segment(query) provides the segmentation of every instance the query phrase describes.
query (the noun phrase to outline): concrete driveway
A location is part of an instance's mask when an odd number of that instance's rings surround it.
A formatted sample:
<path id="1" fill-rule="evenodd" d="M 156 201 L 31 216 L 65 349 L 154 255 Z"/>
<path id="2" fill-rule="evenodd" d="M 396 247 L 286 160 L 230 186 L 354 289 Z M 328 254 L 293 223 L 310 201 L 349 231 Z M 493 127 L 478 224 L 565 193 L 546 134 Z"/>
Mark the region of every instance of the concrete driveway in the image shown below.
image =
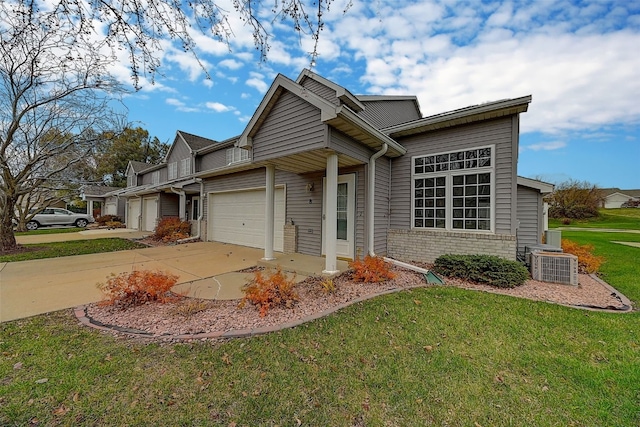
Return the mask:
<path id="1" fill-rule="evenodd" d="M 0 263 L 0 322 L 22 318 L 99 301 L 103 297 L 95 284 L 107 281 L 108 275 L 143 269 L 166 271 L 179 276 L 180 290 L 188 294 L 196 292 L 194 284 L 198 284 L 198 293 L 214 292 L 219 299 L 239 297 L 239 281 L 246 282 L 246 274 L 232 272 L 256 265 L 264 253 L 261 249 L 211 242 L 198 242 L 179 245 L 86 255 L 18 262 Z M 227 275 L 229 286 L 224 287 L 216 277 Z"/>

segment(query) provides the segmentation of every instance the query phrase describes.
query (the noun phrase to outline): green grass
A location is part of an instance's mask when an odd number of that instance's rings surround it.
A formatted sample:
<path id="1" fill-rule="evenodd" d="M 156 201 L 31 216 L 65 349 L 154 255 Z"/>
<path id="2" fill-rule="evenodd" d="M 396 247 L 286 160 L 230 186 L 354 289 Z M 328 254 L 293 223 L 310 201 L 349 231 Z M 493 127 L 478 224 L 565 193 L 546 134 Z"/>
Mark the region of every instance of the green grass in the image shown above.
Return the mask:
<path id="1" fill-rule="evenodd" d="M 71 227 L 73 228 L 40 228 L 36 230 L 29 231 L 23 232 L 14 232 L 15 236 L 25 236 L 34 235 L 51 234 L 72 233 L 76 233 L 85 230 L 85 228 Z"/>
<path id="2" fill-rule="evenodd" d="M 26 251 L 13 254 L 0 256 L 0 262 L 10 262 L 49 258 L 60 257 L 118 251 L 132 249 L 143 248 L 147 246 L 126 239 L 112 238 L 103 238 L 97 239 L 60 242 L 37 244 L 31 244 L 21 245 L 28 250 Z"/>
<path id="3" fill-rule="evenodd" d="M 237 426 L 357 425 L 388 426 L 635 426 L 640 425 L 640 311 L 626 314 L 593 312 L 511 297 L 441 286 L 394 294 L 357 304 L 330 316 L 293 329 L 263 336 L 215 343 L 153 343 L 117 338 L 83 327 L 66 311 L 0 324 L 0 425 L 38 425 L 91 426 L 132 425 Z M 611 240 L 640 241 L 639 234 L 566 231 L 563 236 L 583 243 L 594 243 L 597 253 L 608 257 L 602 269 L 608 282 L 635 301 L 640 301 L 639 249 L 615 244 Z"/>
<path id="4" fill-rule="evenodd" d="M 572 220 L 569 225 L 563 224 L 561 219 L 549 219 L 549 228 L 568 227 L 595 228 L 628 229 L 626 230 L 640 230 L 640 208 L 625 208 L 623 209 L 601 209 L 599 218 L 583 220 Z"/>

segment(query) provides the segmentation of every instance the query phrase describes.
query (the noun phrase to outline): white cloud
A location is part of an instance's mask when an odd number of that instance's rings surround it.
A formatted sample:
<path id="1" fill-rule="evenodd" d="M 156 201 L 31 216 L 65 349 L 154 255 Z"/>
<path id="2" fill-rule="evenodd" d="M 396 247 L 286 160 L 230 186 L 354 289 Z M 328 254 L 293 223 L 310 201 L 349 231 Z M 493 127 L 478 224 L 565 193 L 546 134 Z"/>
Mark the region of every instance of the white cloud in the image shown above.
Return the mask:
<path id="1" fill-rule="evenodd" d="M 227 68 L 231 70 L 237 70 L 243 67 L 243 63 L 234 59 L 227 59 L 220 61 L 218 64 L 219 66 Z"/>
<path id="2" fill-rule="evenodd" d="M 549 151 L 561 149 L 566 147 L 568 145 L 563 141 L 550 141 L 546 142 L 543 142 L 520 147 L 520 151 L 524 151 L 528 150 L 533 151 Z"/>
<path id="3" fill-rule="evenodd" d="M 166 104 L 176 107 L 176 110 L 183 112 L 187 112 L 189 113 L 196 112 L 200 112 L 200 109 L 196 107 L 191 107 L 187 106 L 184 102 L 178 99 L 174 98 L 166 98 L 165 101 Z"/>
<path id="4" fill-rule="evenodd" d="M 254 88 L 261 93 L 265 93 L 269 86 L 265 81 L 265 76 L 261 74 L 254 72 L 250 72 L 250 78 L 245 81 L 246 85 Z"/>
<path id="5" fill-rule="evenodd" d="M 208 102 L 204 105 L 206 105 L 206 107 L 218 113 L 231 111 L 235 110 L 235 108 L 230 106 L 227 106 L 221 103 L 215 102 Z"/>

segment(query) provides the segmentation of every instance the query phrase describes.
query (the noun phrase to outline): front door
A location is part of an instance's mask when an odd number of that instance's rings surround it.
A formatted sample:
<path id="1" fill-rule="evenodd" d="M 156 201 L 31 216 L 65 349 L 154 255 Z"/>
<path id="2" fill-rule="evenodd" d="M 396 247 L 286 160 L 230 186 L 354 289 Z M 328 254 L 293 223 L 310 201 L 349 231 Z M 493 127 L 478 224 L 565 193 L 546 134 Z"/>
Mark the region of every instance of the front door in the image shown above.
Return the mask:
<path id="1" fill-rule="evenodd" d="M 341 258 L 354 259 L 355 255 L 354 251 L 355 245 L 355 196 L 356 174 L 348 174 L 338 176 L 337 197 L 337 223 L 335 223 L 337 240 L 336 241 L 336 255 Z M 323 230 L 327 227 L 326 220 L 325 210 L 326 202 L 323 205 Z M 325 233 L 322 233 L 323 237 L 322 252 L 325 253 L 325 242 L 324 237 Z M 323 182 L 323 194 L 326 198 L 326 182 Z"/>

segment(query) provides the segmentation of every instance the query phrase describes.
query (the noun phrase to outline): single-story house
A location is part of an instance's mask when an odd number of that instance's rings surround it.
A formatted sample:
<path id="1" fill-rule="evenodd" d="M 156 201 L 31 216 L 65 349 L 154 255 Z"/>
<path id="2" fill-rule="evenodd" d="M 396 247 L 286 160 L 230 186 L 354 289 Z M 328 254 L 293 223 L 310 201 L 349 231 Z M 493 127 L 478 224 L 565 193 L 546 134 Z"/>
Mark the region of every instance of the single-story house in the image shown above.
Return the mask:
<path id="1" fill-rule="evenodd" d="M 519 129 L 519 115 L 526 112 L 532 96 L 496 101 L 423 117 L 416 97 L 356 95 L 336 83 L 305 69 L 295 81 L 278 74 L 241 135 L 221 142 L 178 131 L 174 143 L 161 164 L 149 165 L 131 162 L 128 169 L 128 187 L 117 195 L 126 202 L 127 227 L 151 231 L 162 216 L 177 216 L 192 221 L 194 234 L 202 239 L 263 248 L 265 259 L 274 258 L 274 251 L 295 252 L 326 257 L 326 273 L 336 271 L 337 258 L 352 259 L 373 253 L 407 261 L 431 261 L 444 253 L 486 253 L 516 260 L 517 247 L 540 242 L 544 227 L 542 195 L 552 189 L 551 185 L 517 176 Z"/>
<path id="2" fill-rule="evenodd" d="M 636 202 L 640 201 L 640 189 L 630 190 L 622 190 L 618 188 L 605 188 L 601 190 L 603 197 L 603 203 L 601 207 L 611 209 L 621 208 L 623 204 L 630 202 Z"/>

